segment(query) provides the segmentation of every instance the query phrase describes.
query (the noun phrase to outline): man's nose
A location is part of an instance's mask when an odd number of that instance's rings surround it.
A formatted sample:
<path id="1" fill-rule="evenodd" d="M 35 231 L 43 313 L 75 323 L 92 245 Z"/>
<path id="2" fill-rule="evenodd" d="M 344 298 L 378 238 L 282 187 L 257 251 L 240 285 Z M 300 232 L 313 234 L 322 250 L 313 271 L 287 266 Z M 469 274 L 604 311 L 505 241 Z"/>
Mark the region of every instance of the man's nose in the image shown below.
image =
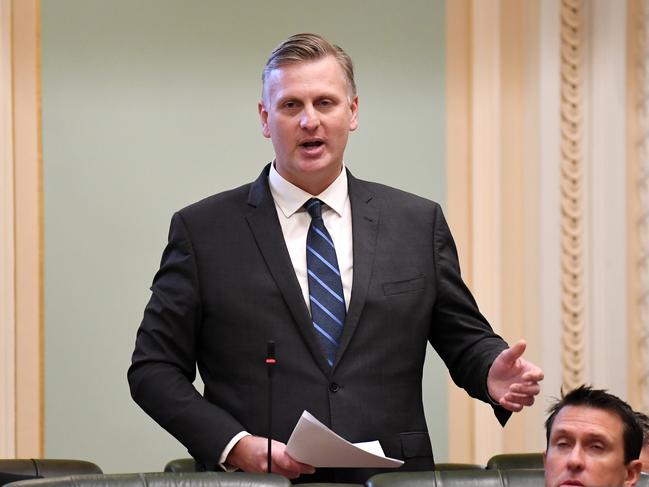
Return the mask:
<path id="1" fill-rule="evenodd" d="M 320 123 L 319 117 L 317 112 L 313 106 L 305 106 L 300 119 L 300 127 L 311 132 L 319 127 Z"/>
<path id="2" fill-rule="evenodd" d="M 583 470 L 584 466 L 584 453 L 580 446 L 575 445 L 570 452 L 567 459 L 567 465 L 568 469 L 573 470 Z"/>

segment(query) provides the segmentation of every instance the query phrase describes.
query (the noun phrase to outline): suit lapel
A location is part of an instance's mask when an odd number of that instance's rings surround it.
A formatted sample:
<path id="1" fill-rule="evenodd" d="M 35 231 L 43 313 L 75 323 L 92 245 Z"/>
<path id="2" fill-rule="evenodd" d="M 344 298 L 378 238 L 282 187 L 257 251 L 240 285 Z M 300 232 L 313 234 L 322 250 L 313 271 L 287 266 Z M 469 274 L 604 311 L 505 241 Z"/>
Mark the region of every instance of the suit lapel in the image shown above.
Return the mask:
<path id="1" fill-rule="evenodd" d="M 379 207 L 378 202 L 362 183 L 351 175 L 348 170 L 348 184 L 352 215 L 353 255 L 353 279 L 350 303 L 337 356 L 336 366 L 349 344 L 358 324 L 366 299 L 375 255 L 376 243 L 379 221 Z"/>
<path id="2" fill-rule="evenodd" d="M 323 371 L 328 375 L 329 367 L 321 350 L 311 323 L 311 319 L 287 249 L 277 215 L 277 211 L 268 184 L 269 164 L 257 180 L 251 185 L 248 200 L 251 209 L 246 219 L 268 268 L 276 283 L 297 325 L 315 360 Z"/>

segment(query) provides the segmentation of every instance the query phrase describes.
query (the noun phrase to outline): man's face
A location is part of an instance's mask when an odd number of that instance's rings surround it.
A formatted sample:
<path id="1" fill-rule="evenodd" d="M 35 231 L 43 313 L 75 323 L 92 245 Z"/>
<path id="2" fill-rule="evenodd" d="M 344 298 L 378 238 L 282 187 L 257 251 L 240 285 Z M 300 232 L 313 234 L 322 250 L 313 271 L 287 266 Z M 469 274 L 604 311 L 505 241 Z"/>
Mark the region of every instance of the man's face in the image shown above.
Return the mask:
<path id="1" fill-rule="evenodd" d="M 358 97 L 351 99 L 343 69 L 332 55 L 317 60 L 286 65 L 270 72 L 266 79 L 264 95 L 259 107 L 263 135 L 272 140 L 275 152 L 277 171 L 287 180 L 315 196 L 326 188 L 340 173 L 349 132 L 357 128 Z"/>
<path id="2" fill-rule="evenodd" d="M 616 414 L 605 410 L 579 406 L 566 406 L 560 410 L 555 418 L 550 435 L 548 447 L 544 457 L 546 487 L 555 487 L 567 485 L 578 485 L 591 487 L 598 486 L 606 487 L 619 486 L 629 487 L 637 484 L 641 465 L 639 459 L 624 464 L 623 426 L 622 421 Z"/>

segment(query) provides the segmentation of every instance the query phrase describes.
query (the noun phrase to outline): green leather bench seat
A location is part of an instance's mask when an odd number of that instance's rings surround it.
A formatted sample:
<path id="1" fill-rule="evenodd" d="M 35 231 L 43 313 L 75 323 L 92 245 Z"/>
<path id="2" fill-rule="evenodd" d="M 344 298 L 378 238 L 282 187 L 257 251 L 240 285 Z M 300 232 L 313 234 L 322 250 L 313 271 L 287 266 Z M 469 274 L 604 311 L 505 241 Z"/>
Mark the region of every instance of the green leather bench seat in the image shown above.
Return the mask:
<path id="1" fill-rule="evenodd" d="M 164 472 L 196 472 L 196 461 L 192 458 L 180 458 L 169 461 L 164 468 Z"/>
<path id="2" fill-rule="evenodd" d="M 273 474 L 259 474 L 215 472 L 185 473 L 159 473 L 122 474 L 69 476 L 44 479 L 25 480 L 7 484 L 12 487 L 290 487 L 290 483 L 286 478 Z"/>
<path id="3" fill-rule="evenodd" d="M 544 469 L 543 458 L 543 453 L 516 453 L 514 454 L 501 454 L 491 457 L 488 462 L 486 468 L 490 470 L 493 469 Z"/>
<path id="4" fill-rule="evenodd" d="M 397 472 L 376 475 L 368 480 L 367 487 L 544 487 L 544 472 L 540 469 L 489 470 L 470 469 L 468 470 L 442 470 L 427 472 Z"/>
<path id="5" fill-rule="evenodd" d="M 101 468 L 95 464 L 91 462 L 79 460 L 53 459 L 0 459 L 0 472 L 9 474 L 33 476 L 46 478 L 51 477 L 71 475 L 94 474 L 102 474 Z"/>
<path id="6" fill-rule="evenodd" d="M 435 463 L 435 470 L 465 470 L 480 469 L 484 469 L 484 466 L 476 464 L 464 463 Z"/>

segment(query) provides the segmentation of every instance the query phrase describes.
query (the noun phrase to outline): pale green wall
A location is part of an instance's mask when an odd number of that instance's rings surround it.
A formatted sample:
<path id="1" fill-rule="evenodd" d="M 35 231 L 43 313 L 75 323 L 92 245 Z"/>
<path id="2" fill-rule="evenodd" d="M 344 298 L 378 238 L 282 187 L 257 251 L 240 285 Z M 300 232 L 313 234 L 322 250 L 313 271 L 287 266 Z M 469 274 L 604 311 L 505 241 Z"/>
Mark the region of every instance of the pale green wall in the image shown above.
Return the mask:
<path id="1" fill-rule="evenodd" d="M 84 458 L 97 462 L 107 472 L 160 470 L 169 458 L 187 456 L 184 448 L 140 411 L 130 398 L 125 377 L 136 333 L 165 241 L 171 212 L 204 196 L 251 181 L 272 157 L 272 145 L 261 136 L 256 112 L 260 71 L 269 52 L 283 38 L 300 31 L 318 31 L 343 46 L 355 60 L 360 99 L 360 128 L 351 138 L 345 160 L 357 177 L 380 181 L 445 203 L 444 0 L 336 0 L 320 1 L 42 0 L 43 133 L 45 210 L 45 450 L 48 457 Z M 447 459 L 446 373 L 436 357 L 427 369 L 427 412 L 437 460 Z"/>

